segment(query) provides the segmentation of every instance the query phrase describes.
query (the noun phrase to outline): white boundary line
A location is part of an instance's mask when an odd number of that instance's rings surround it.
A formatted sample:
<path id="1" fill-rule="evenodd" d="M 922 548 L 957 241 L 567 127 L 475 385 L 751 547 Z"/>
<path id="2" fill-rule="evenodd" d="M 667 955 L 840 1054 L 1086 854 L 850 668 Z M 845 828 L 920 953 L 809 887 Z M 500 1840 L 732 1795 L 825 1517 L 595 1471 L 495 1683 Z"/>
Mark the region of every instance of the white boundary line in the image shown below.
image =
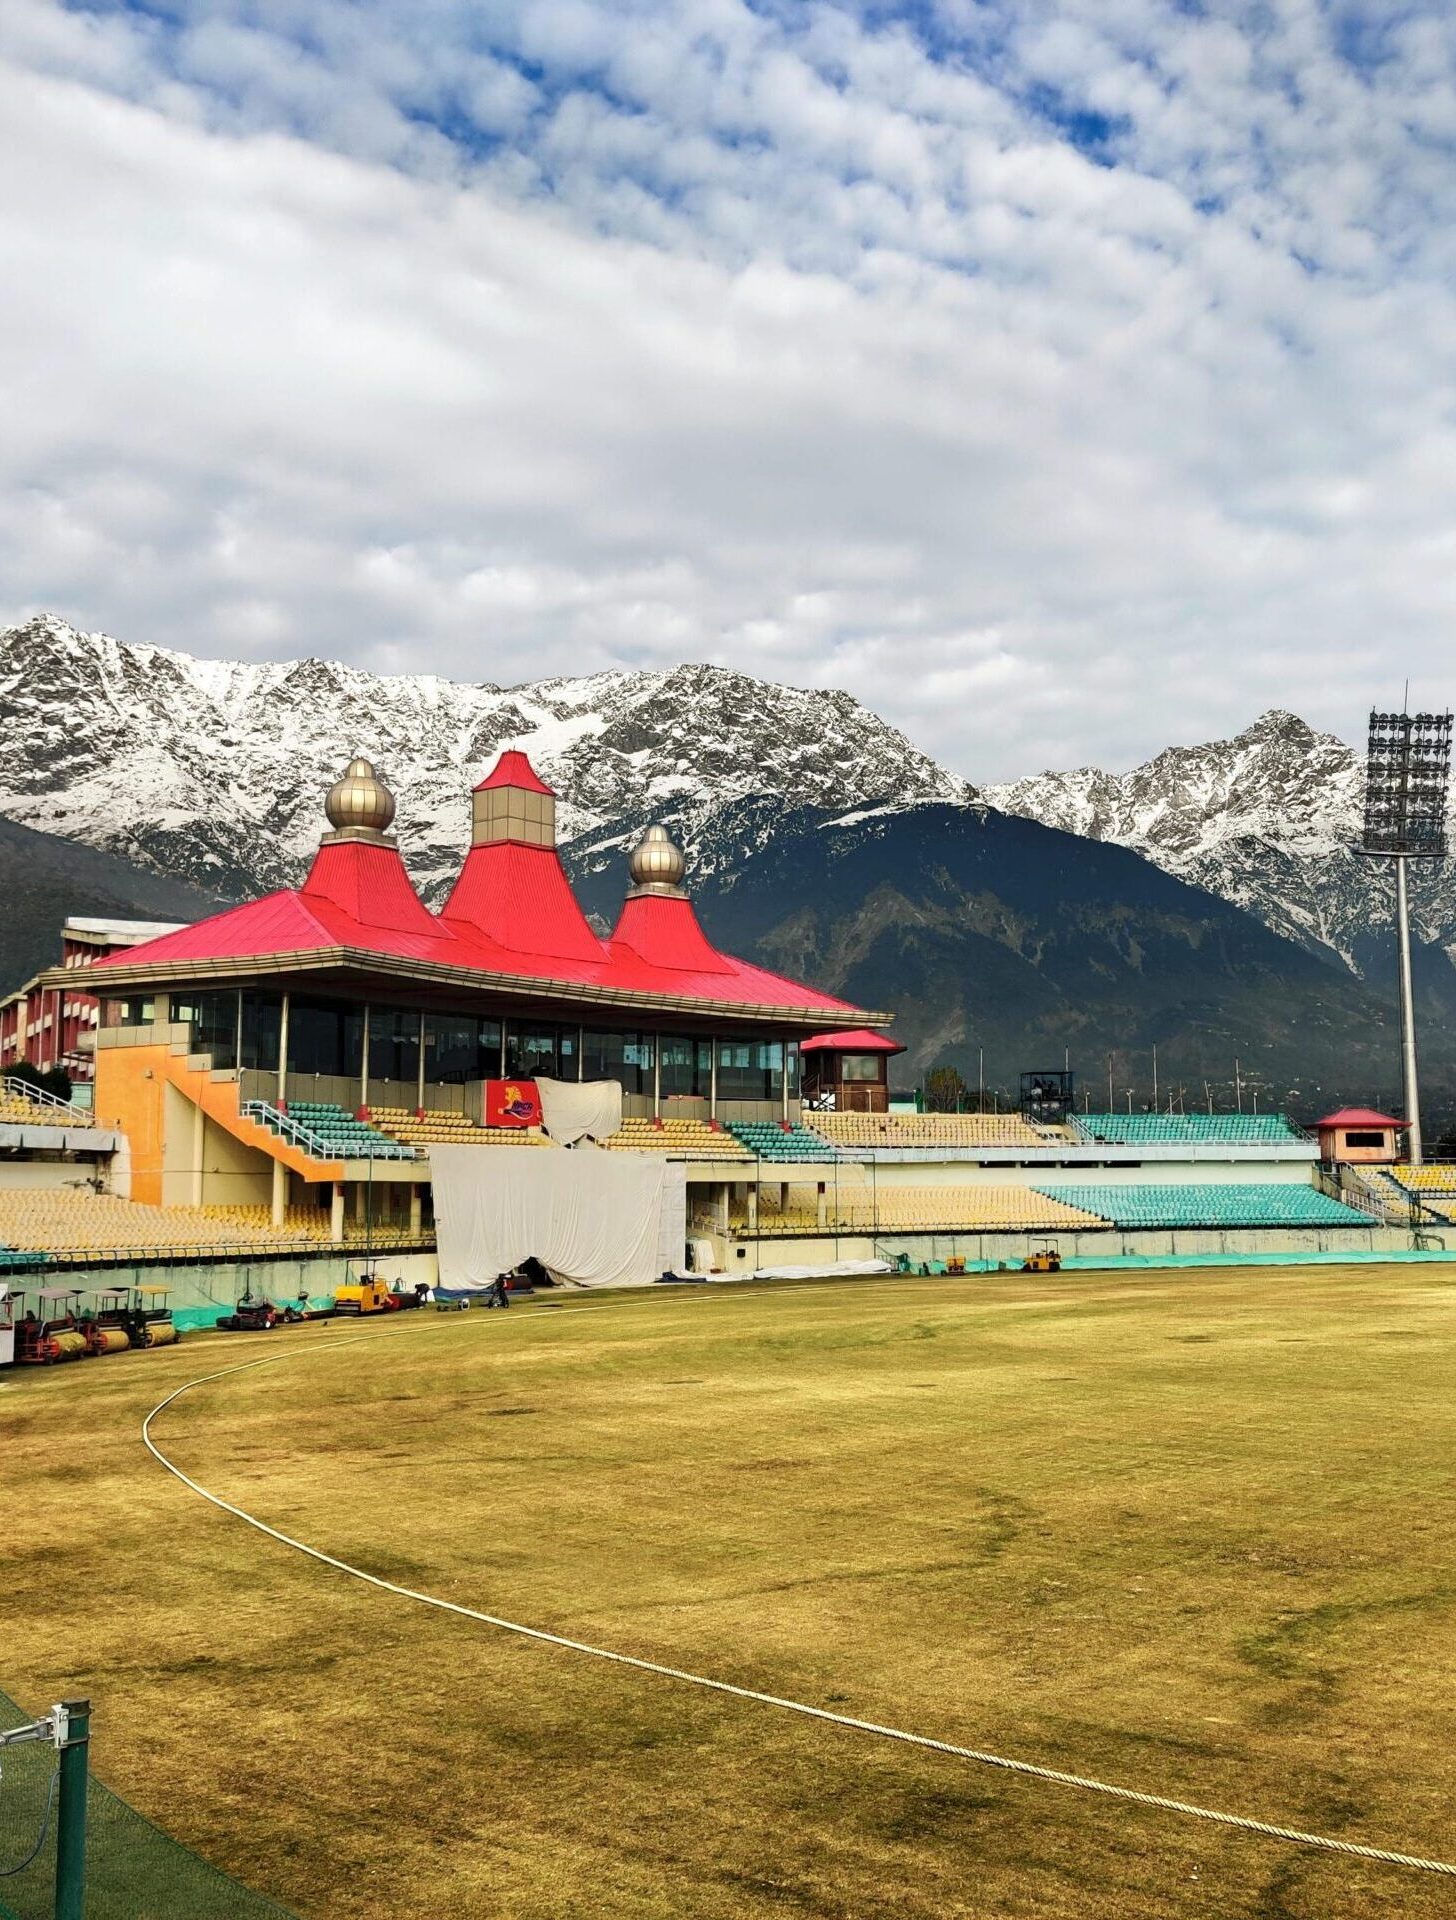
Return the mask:
<path id="1" fill-rule="evenodd" d="M 151 1423 L 190 1390 L 236 1373 L 298 1357 L 314 1349 L 296 1348 L 214 1371 L 184 1383 L 158 1402 L 141 1422 L 141 1440 L 156 1461 L 194 1494 L 278 1543 L 332 1569 L 396 1597 L 565 1650 L 829 1724 L 1027 1777 L 1335 1854 L 1456 1878 L 1456 1864 L 1278 1825 L 894 1728 L 580 1641 L 396 1584 L 286 1535 L 190 1478 L 162 1451 L 151 1437 Z M 376 1338 L 366 1333 L 331 1343 L 327 1351 Z"/>

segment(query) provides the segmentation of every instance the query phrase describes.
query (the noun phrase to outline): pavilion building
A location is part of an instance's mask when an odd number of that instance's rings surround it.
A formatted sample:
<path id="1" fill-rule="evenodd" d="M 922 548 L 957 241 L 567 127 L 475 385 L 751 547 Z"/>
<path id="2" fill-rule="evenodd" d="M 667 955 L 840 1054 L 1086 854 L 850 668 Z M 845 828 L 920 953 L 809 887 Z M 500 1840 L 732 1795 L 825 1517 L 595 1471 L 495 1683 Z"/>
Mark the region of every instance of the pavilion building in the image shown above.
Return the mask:
<path id="1" fill-rule="evenodd" d="M 492 1121 L 491 1088 L 537 1080 L 620 1083 L 624 1117 L 635 1122 L 788 1121 L 799 1114 L 802 1041 L 818 1032 L 876 1028 L 889 1019 L 721 952 L 705 935 L 684 887 L 684 857 L 661 827 L 651 828 L 631 855 L 629 892 L 610 936 L 595 933 L 575 897 L 556 848 L 555 796 L 520 752 L 506 751 L 472 795 L 471 845 L 440 912 L 429 911 L 411 881 L 391 832 L 396 802 L 368 761 L 357 758 L 326 796 L 328 827 L 304 882 L 107 956 L 86 972 L 101 1007 L 95 1040 L 95 1114 L 129 1139 L 131 1197 L 163 1205 L 266 1204 L 277 1221 L 290 1206 L 332 1204 L 336 1225 L 360 1187 L 400 1189 L 393 1206 L 417 1226 L 430 1173 L 427 1159 L 322 1160 L 291 1145 L 278 1117 L 327 1105 L 361 1122 L 377 1110 L 454 1114 L 482 1126 Z M 689 1178 L 727 1178 L 706 1156 Z M 67 984 L 60 968 L 40 979 L 47 988 Z M 742 1151 L 723 1133 L 725 1163 Z"/>

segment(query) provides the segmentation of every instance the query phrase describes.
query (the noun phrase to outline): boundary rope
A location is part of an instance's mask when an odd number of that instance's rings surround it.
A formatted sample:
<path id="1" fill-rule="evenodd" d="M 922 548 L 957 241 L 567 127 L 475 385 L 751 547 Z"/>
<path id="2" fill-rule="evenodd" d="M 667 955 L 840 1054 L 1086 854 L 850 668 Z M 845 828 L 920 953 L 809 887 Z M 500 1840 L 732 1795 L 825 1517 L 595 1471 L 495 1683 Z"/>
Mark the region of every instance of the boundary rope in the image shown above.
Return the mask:
<path id="1" fill-rule="evenodd" d="M 517 1622 L 391 1582 L 285 1534 L 201 1485 L 164 1454 L 151 1437 L 151 1423 L 190 1390 L 235 1373 L 299 1357 L 311 1349 L 300 1348 L 223 1368 L 184 1383 L 154 1406 L 141 1423 L 141 1440 L 160 1465 L 196 1495 L 278 1543 L 385 1593 L 544 1644 L 824 1723 L 1037 1780 L 1325 1852 L 1456 1878 L 1456 1864 L 1310 1832 L 1216 1809 L 841 1714 L 826 1709 L 610 1649 Z M 379 1337 L 357 1334 L 348 1340 L 331 1342 L 327 1351 Z"/>

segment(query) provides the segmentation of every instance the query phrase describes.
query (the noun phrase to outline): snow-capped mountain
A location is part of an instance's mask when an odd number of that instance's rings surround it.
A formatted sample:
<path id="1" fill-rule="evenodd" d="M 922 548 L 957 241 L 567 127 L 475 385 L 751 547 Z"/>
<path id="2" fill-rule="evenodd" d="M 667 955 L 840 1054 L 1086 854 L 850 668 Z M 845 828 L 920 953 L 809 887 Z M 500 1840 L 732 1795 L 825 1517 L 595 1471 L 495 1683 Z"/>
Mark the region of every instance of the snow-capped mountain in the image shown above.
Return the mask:
<path id="1" fill-rule="evenodd" d="M 1092 768 L 1046 773 L 980 790 L 988 805 L 1089 837 L 1131 847 L 1167 870 L 1251 911 L 1268 926 L 1363 973 L 1375 952 L 1388 965 L 1391 886 L 1387 868 L 1357 855 L 1364 790 L 1363 759 L 1353 748 L 1331 734 L 1317 732 L 1293 714 L 1274 709 L 1232 739 L 1166 750 L 1130 772 L 1114 775 Z M 1412 875 L 1414 918 L 1425 939 L 1445 946 L 1456 940 L 1456 891 L 1449 868 L 1417 866 Z"/>
<path id="2" fill-rule="evenodd" d="M 617 859 L 622 842 L 653 818 L 670 822 L 687 841 L 696 871 L 708 873 L 743 850 L 714 843 L 714 820 L 748 794 L 832 809 L 973 799 L 972 790 L 845 693 L 780 687 L 707 665 L 548 680 L 507 688 L 458 684 L 432 676 L 382 677 L 324 661 L 248 664 L 211 661 L 75 630 L 56 618 L 40 617 L 0 633 L 0 814 L 234 898 L 298 880 L 318 842 L 323 792 L 355 752 L 372 758 L 397 794 L 400 844 L 419 883 L 434 898 L 453 876 L 468 838 L 468 789 L 507 744 L 523 747 L 560 796 L 559 831 L 586 867 Z"/>

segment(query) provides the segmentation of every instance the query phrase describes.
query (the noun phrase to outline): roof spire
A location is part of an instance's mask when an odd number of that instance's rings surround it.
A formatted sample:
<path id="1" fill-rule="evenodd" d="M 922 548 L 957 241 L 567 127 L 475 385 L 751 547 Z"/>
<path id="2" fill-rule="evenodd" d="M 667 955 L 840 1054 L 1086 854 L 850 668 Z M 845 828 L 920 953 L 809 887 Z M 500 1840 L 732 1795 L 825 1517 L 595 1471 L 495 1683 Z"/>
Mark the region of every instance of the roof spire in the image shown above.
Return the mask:
<path id="1" fill-rule="evenodd" d="M 478 846 L 508 840 L 532 846 L 555 847 L 555 797 L 552 789 L 539 779 L 525 754 L 518 749 L 507 749 L 500 755 L 494 768 L 475 788 L 472 797 L 472 844 Z"/>
<path id="2" fill-rule="evenodd" d="M 324 837 L 325 843 L 343 840 L 357 840 L 390 844 L 386 831 L 394 820 L 396 809 L 395 797 L 377 775 L 371 761 L 355 756 L 344 773 L 329 789 L 325 801 L 325 810 L 332 832 Z"/>
<path id="3" fill-rule="evenodd" d="M 632 884 L 628 896 L 654 895 L 675 898 L 686 897 L 682 883 L 685 873 L 685 857 L 661 824 L 650 825 L 629 856 L 629 871 Z"/>

